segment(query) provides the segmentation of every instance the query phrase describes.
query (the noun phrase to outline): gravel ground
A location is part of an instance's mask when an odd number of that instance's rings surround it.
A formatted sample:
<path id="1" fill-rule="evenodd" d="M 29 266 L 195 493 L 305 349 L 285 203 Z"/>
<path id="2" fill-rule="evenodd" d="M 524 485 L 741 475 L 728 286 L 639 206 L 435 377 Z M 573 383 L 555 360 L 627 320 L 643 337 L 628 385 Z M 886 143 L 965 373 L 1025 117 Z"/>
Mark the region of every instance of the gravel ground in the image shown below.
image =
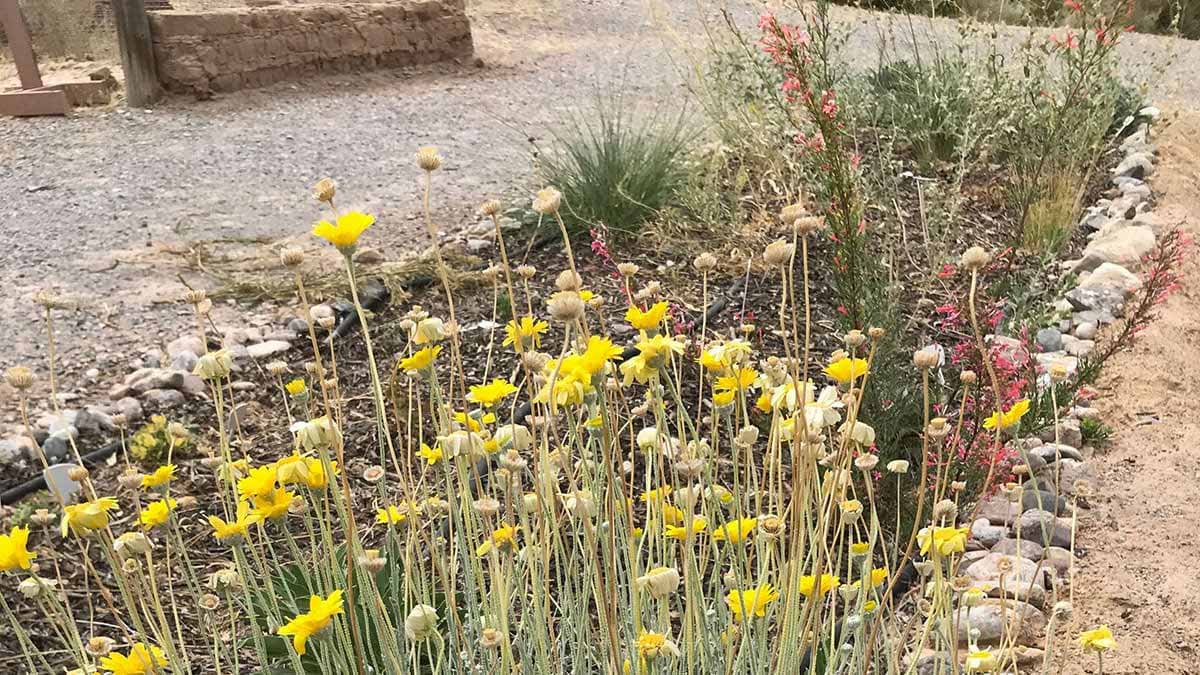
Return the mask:
<path id="1" fill-rule="evenodd" d="M 152 110 L 85 111 L 66 119 L 0 119 L 0 194 L 6 207 L 0 242 L 6 253 L 0 261 L 0 320 L 6 349 L 0 353 L 0 369 L 20 362 L 44 364 L 44 340 L 29 297 L 47 285 L 82 300 L 80 309 L 60 321 L 64 380 L 77 391 L 101 390 L 129 370 L 129 357 L 170 340 L 191 324 L 182 309 L 155 304 L 179 297 L 180 255 L 196 243 L 220 239 L 309 241 L 305 233 L 317 214 L 307 188 L 324 174 L 336 177 L 349 204 L 375 212 L 381 221 L 370 237 L 388 256 L 429 243 L 419 223 L 419 176 L 410 159 L 418 145 L 437 144 L 447 159 L 435 196 L 437 219 L 447 231 L 473 222 L 472 209 L 484 198 L 532 184 L 528 138 L 545 139 L 547 127 L 606 87 L 620 84 L 633 98 L 674 102 L 682 97 L 683 45 L 702 45 L 704 21 L 720 21 L 717 4 L 691 0 L 652 1 L 652 16 L 641 1 L 603 0 L 564 2 L 482 0 L 471 4 L 481 68 L 471 64 L 313 80 L 221 97 L 211 102 L 172 101 Z M 1154 100 L 1197 108 L 1200 43 L 1132 34 L 1121 52 L 1129 79 L 1146 83 Z M 905 18 L 838 8 L 835 16 L 855 29 L 846 49 L 857 63 L 874 63 L 881 46 L 903 43 L 910 25 Z M 957 23 L 920 19 L 914 24 L 922 40 L 950 46 L 957 37 Z M 1029 36 L 1027 29 L 1000 28 L 1001 42 L 1014 46 Z M 745 6 L 733 13 L 738 24 L 753 29 L 756 12 Z M 101 371 L 95 383 L 80 376 L 91 367 Z M 222 307 L 217 316 L 233 321 L 234 310 Z"/>

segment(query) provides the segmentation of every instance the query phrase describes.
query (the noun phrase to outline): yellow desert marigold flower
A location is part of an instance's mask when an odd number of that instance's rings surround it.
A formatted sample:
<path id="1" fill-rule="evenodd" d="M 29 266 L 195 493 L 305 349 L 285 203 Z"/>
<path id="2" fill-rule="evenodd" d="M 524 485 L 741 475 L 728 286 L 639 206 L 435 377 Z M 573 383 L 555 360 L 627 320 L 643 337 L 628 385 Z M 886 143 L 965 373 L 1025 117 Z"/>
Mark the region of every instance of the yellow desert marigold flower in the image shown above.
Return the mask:
<path id="1" fill-rule="evenodd" d="M 307 391 L 307 386 L 303 379 L 299 378 L 295 378 L 285 384 L 285 388 L 288 393 L 293 396 L 299 396 Z"/>
<path id="2" fill-rule="evenodd" d="M 668 310 L 668 303 L 664 301 L 660 301 L 645 311 L 643 311 L 635 305 L 631 305 L 628 309 L 625 315 L 625 319 L 634 329 L 645 331 L 658 329 L 666 315 Z"/>
<path id="3" fill-rule="evenodd" d="M 0 572 L 13 571 L 18 569 L 27 570 L 31 567 L 31 560 L 36 557 L 36 553 L 28 550 L 28 543 L 29 529 L 25 527 L 13 527 L 8 535 L 0 535 Z"/>
<path id="4" fill-rule="evenodd" d="M 870 573 L 870 584 L 872 588 L 877 588 L 886 582 L 889 577 L 889 571 L 885 568 L 873 568 Z"/>
<path id="5" fill-rule="evenodd" d="M 718 391 L 714 393 L 712 398 L 713 406 L 717 408 L 723 408 L 732 405 L 738 393 L 737 390 L 727 390 L 723 391 Z"/>
<path id="6" fill-rule="evenodd" d="M 832 591 L 837 589 L 840 584 L 839 577 L 826 573 L 821 575 L 819 581 L 812 575 L 804 575 L 800 578 L 799 585 L 799 591 L 802 595 L 809 596 L 813 596 L 815 592 L 818 597 L 823 597 Z"/>
<path id="7" fill-rule="evenodd" d="M 591 336 L 583 353 L 579 355 L 579 360 L 573 365 L 590 376 L 594 376 L 602 370 L 608 362 L 620 355 L 624 350 L 607 337 Z M 566 360 L 563 367 L 567 365 Z"/>
<path id="8" fill-rule="evenodd" d="M 416 454 L 425 460 L 428 465 L 433 465 L 440 461 L 444 458 L 444 453 L 439 445 L 432 446 L 422 443 L 420 448 Z"/>
<path id="9" fill-rule="evenodd" d="M 298 615 L 277 630 L 280 636 L 293 636 L 293 646 L 298 655 L 306 654 L 306 644 L 309 638 L 329 626 L 333 617 L 344 612 L 342 599 L 343 591 L 339 589 L 332 592 L 325 598 L 315 595 L 311 596 L 309 602 L 309 611 Z"/>
<path id="10" fill-rule="evenodd" d="M 868 362 L 863 359 L 845 357 L 831 363 L 824 369 L 824 373 L 829 377 L 841 384 L 848 384 L 868 373 Z"/>
<path id="11" fill-rule="evenodd" d="M 324 220 L 317 223 L 312 230 L 312 234 L 325 240 L 344 251 L 354 246 L 363 232 L 375 222 L 375 217 L 355 210 L 339 216 L 332 222 Z"/>
<path id="12" fill-rule="evenodd" d="M 486 555 L 493 549 L 500 550 L 512 550 L 516 548 L 517 544 L 517 538 L 519 534 L 519 527 L 505 525 L 494 530 L 490 537 L 481 544 L 476 550 L 476 555 L 482 557 Z"/>
<path id="13" fill-rule="evenodd" d="M 683 343 L 664 335 L 657 335 L 650 337 L 643 331 L 636 345 L 639 353 L 621 364 L 620 369 L 624 376 L 624 383 L 627 387 L 634 379 L 640 383 L 646 383 L 657 374 L 659 368 L 665 365 L 671 354 L 681 354 L 685 351 Z"/>
<path id="14" fill-rule="evenodd" d="M 1002 413 L 998 411 L 994 413 L 984 421 L 983 426 L 987 429 L 994 429 L 998 427 L 1002 430 L 1015 426 L 1030 409 L 1030 401 L 1027 399 L 1023 399 L 1016 402 L 1006 411 Z"/>
<path id="15" fill-rule="evenodd" d="M 161 673 L 168 663 L 164 652 L 156 646 L 139 643 L 134 643 L 126 655 L 115 651 L 100 659 L 100 667 L 112 675 L 146 675 L 150 673 Z"/>
<path id="16" fill-rule="evenodd" d="M 159 467 L 152 472 L 143 476 L 141 483 L 142 488 L 155 488 L 166 484 L 174 478 L 175 472 L 177 467 L 173 464 L 167 464 Z"/>
<path id="17" fill-rule="evenodd" d="M 935 557 L 946 556 L 965 551 L 965 547 L 969 532 L 969 527 L 956 528 L 952 527 L 934 527 L 932 528 L 924 528 L 918 532 L 918 542 L 920 546 L 920 550 L 923 555 L 928 555 L 932 552 Z"/>
<path id="18" fill-rule="evenodd" d="M 711 535 L 714 540 L 727 542 L 731 544 L 738 544 L 750 538 L 759 520 L 755 517 L 750 517 L 728 522 L 714 529 Z"/>
<path id="19" fill-rule="evenodd" d="M 61 534 L 65 537 L 69 530 L 78 535 L 107 527 L 109 520 L 108 512 L 118 507 L 117 499 L 110 497 L 103 497 L 76 505 L 65 506 L 61 524 Z"/>
<path id="20" fill-rule="evenodd" d="M 139 522 L 147 529 L 151 529 L 159 526 L 165 523 L 169 520 L 170 514 L 177 506 L 177 501 L 172 498 L 167 498 L 149 503 L 143 509 L 139 515 Z"/>
<path id="21" fill-rule="evenodd" d="M 244 537 L 248 535 L 249 526 L 261 521 L 261 516 L 251 513 L 249 504 L 243 501 L 238 504 L 235 519 L 228 522 L 221 518 L 210 514 L 207 519 L 214 532 L 214 537 L 220 541 L 224 541 L 236 537 Z"/>
<path id="22" fill-rule="evenodd" d="M 262 520 L 275 520 L 286 516 L 289 508 L 295 498 L 295 494 L 283 488 L 278 488 L 267 494 L 253 498 L 253 505 L 252 514 L 259 516 Z"/>
<path id="23" fill-rule="evenodd" d="M 517 392 L 518 388 L 502 378 L 498 378 L 485 385 L 472 385 L 467 396 L 467 400 L 477 403 L 486 408 L 492 408 L 505 398 Z"/>
<path id="24" fill-rule="evenodd" d="M 277 465 L 272 464 L 252 469 L 242 478 L 238 480 L 237 489 L 239 496 L 243 499 L 250 499 L 271 493 L 276 488 L 277 474 Z"/>
<path id="25" fill-rule="evenodd" d="M 1093 629 L 1081 632 L 1078 638 L 1080 647 L 1085 651 L 1090 651 L 1101 653 L 1117 648 L 1117 643 L 1110 629 L 1105 624 Z"/>
<path id="26" fill-rule="evenodd" d="M 376 523 L 381 524 L 386 524 L 399 525 L 404 523 L 408 520 L 410 509 L 401 507 L 396 505 L 389 505 L 386 507 L 377 510 Z"/>
<path id="27" fill-rule="evenodd" d="M 688 537 L 689 531 L 685 524 L 678 526 L 669 526 L 664 529 L 664 536 L 668 538 L 683 541 Z M 690 534 L 695 535 L 706 533 L 708 523 L 706 519 L 702 516 L 696 515 L 692 520 Z"/>
<path id="28" fill-rule="evenodd" d="M 744 367 L 746 368 L 736 368 L 732 370 L 731 374 L 725 376 L 719 377 L 713 387 L 719 391 L 744 391 L 753 386 L 758 377 L 758 373 L 752 368 Z"/>
<path id="29" fill-rule="evenodd" d="M 410 373 L 421 372 L 429 369 L 442 350 L 441 346 L 424 347 L 410 356 L 402 359 L 399 364 L 402 369 Z"/>
<path id="30" fill-rule="evenodd" d="M 967 653 L 965 664 L 968 673 L 976 673 L 993 672 L 998 665 L 996 656 L 991 652 L 987 650 L 978 650 Z"/>
<path id="31" fill-rule="evenodd" d="M 505 327 L 506 337 L 501 346 L 514 346 L 514 350 L 519 353 L 531 348 L 539 348 L 541 341 L 541 335 L 549 329 L 549 325 L 546 321 L 536 319 L 530 316 L 526 316 L 516 320 L 510 320 Z"/>
<path id="32" fill-rule="evenodd" d="M 731 590 L 725 597 L 725 602 L 732 614 L 735 622 L 741 622 L 744 617 L 754 616 L 761 617 L 765 616 L 768 606 L 780 597 L 778 593 L 771 584 L 763 584 L 754 589 L 742 590 Z"/>
<path id="33" fill-rule="evenodd" d="M 680 652 L 677 646 L 662 633 L 652 632 L 643 632 L 637 640 L 636 645 L 640 659 L 651 660 L 651 661 L 661 656 L 679 656 Z"/>
<path id="34" fill-rule="evenodd" d="M 639 498 L 642 503 L 658 503 L 664 501 L 667 496 L 671 493 L 672 489 L 670 485 L 663 485 L 665 486 L 642 492 Z"/>

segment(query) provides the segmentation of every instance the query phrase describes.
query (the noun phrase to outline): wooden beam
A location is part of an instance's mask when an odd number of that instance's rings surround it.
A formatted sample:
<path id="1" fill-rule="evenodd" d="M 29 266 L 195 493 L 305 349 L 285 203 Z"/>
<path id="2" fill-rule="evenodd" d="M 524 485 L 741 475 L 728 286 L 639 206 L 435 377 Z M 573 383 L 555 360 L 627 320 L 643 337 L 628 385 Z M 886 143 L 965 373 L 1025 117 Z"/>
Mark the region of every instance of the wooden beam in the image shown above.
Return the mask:
<path id="1" fill-rule="evenodd" d="M 7 37 L 23 89 L 34 89 L 43 85 L 38 69 L 36 58 L 27 24 L 24 18 L 17 0 L 0 0 L 0 22 Z"/>
<path id="2" fill-rule="evenodd" d="M 118 36 L 119 50 L 125 77 L 126 97 L 130 107 L 146 107 L 157 101 L 161 95 L 151 37 L 149 20 L 145 8 L 144 0 L 112 0 L 113 16 Z"/>
<path id="3" fill-rule="evenodd" d="M 65 92 L 61 90 L 44 90 L 24 91 L 0 95 L 0 115 L 17 116 L 65 115 L 69 110 L 68 100 Z"/>

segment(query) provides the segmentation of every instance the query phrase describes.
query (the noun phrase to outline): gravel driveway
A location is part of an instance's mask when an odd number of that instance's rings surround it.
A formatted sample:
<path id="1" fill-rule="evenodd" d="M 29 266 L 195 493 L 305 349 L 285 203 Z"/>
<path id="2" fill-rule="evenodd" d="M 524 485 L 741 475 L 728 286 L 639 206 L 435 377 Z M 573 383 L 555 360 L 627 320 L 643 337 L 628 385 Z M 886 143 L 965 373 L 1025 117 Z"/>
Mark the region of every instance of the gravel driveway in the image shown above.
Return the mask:
<path id="1" fill-rule="evenodd" d="M 214 239 L 305 237 L 316 213 L 307 188 L 326 173 L 339 180 L 346 203 L 377 213 L 381 224 L 371 232 L 372 243 L 389 254 L 429 244 L 418 222 L 419 186 L 411 155 L 419 145 L 439 145 L 448 162 L 435 197 L 439 221 L 446 230 L 475 222 L 470 213 L 482 199 L 531 183 L 528 138 L 544 138 L 547 126 L 606 87 L 619 84 L 633 97 L 658 101 L 679 101 L 683 62 L 676 44 L 702 45 L 702 18 L 717 22 L 720 8 L 691 0 L 660 2 L 658 17 L 648 19 L 643 1 L 600 0 L 548 3 L 543 11 L 537 0 L 485 0 L 472 4 L 478 54 L 484 62 L 413 71 L 320 79 L 225 96 L 211 102 L 171 101 L 153 110 L 82 111 L 69 119 L 0 119 L 0 193 L 4 206 L 0 267 L 0 325 L 6 348 L 0 352 L 0 369 L 22 361 L 39 367 L 44 361 L 40 323 L 32 318 L 31 294 L 48 285 L 83 300 L 82 307 L 62 322 L 64 380 L 78 391 L 101 390 L 129 370 L 129 357 L 176 337 L 188 321 L 181 308 L 154 304 L 179 297 L 179 257 L 163 252 Z M 1132 34 L 1122 51 L 1130 78 L 1148 82 L 1154 99 L 1195 108 L 1200 74 L 1199 43 Z M 898 17 L 838 8 L 836 16 L 855 29 L 847 48 L 858 63 L 873 63 L 890 33 L 909 29 Z M 956 37 L 954 21 L 915 22 L 923 38 L 949 46 Z M 1003 40 L 1014 45 L 1027 37 L 1027 30 L 1002 28 Z M 752 30 L 756 13 L 745 7 L 734 13 L 738 23 Z M 93 367 L 101 373 L 94 383 L 79 375 Z"/>

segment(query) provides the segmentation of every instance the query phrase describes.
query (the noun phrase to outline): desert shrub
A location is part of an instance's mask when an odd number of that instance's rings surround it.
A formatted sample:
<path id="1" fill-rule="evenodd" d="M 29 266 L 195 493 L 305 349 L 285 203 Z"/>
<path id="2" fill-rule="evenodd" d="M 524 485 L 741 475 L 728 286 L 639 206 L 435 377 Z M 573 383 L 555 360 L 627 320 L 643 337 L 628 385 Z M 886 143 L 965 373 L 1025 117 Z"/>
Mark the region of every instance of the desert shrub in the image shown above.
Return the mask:
<path id="1" fill-rule="evenodd" d="M 669 114 L 657 112 L 642 114 L 617 97 L 597 103 L 592 109 L 579 111 L 554 130 L 554 147 L 540 156 L 539 172 L 542 179 L 562 191 L 564 207 L 561 212 L 569 228 L 575 232 L 604 227 L 618 235 L 635 234 L 662 209 L 673 204 L 688 175 L 688 148 L 692 133 L 687 126 L 685 113 Z"/>

